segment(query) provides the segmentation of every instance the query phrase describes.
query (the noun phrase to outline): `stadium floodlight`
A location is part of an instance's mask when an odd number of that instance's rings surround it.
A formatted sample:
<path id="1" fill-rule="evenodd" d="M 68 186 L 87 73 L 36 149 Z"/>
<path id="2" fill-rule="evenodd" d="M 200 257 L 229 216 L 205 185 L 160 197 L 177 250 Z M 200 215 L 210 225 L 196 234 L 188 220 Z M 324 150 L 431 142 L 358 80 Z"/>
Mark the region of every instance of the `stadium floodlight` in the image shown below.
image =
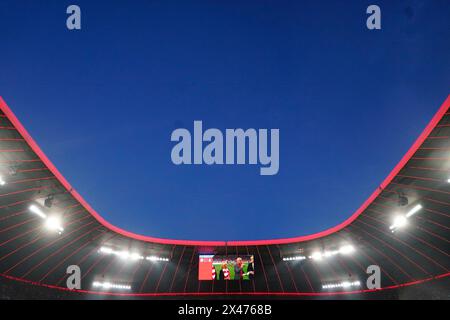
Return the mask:
<path id="1" fill-rule="evenodd" d="M 416 213 L 420 210 L 422 209 L 422 205 L 420 204 L 418 204 L 412 208 L 406 215 L 406 218 L 408 218 L 415 214 Z"/>
<path id="2" fill-rule="evenodd" d="M 131 290 L 131 286 L 130 285 L 120 284 L 108 282 L 101 282 L 97 281 L 93 282 L 93 288 L 111 289 L 127 290 Z"/>
<path id="3" fill-rule="evenodd" d="M 65 230 L 62 226 L 61 220 L 56 216 L 49 216 L 42 211 L 41 208 L 36 205 L 32 204 L 34 205 L 30 205 L 29 210 L 33 213 L 37 215 L 41 218 L 45 220 L 45 227 L 49 230 L 54 231 L 58 231 L 59 235 L 60 234 Z"/>
<path id="4" fill-rule="evenodd" d="M 129 258 L 132 260 L 141 260 L 145 258 L 137 253 L 131 253 L 130 255 L 129 253 Z"/>
<path id="5" fill-rule="evenodd" d="M 311 259 L 316 260 L 322 260 L 323 255 L 322 254 L 321 252 L 316 251 L 315 253 L 314 251 L 310 257 Z"/>
<path id="6" fill-rule="evenodd" d="M 392 225 L 391 224 L 390 228 L 392 231 L 393 232 L 398 229 L 403 227 L 407 225 L 408 222 L 406 217 L 401 215 L 400 215 L 396 217 L 395 218 Z"/>
<path id="7" fill-rule="evenodd" d="M 117 256 L 121 258 L 121 259 L 134 261 L 139 260 L 143 260 L 144 258 L 143 256 L 136 252 L 130 252 L 126 250 L 117 251 L 111 248 L 102 246 L 99 250 L 100 253 L 109 254 L 107 255 L 112 254 Z"/>
<path id="8" fill-rule="evenodd" d="M 147 255 L 146 260 L 154 262 L 160 261 L 167 262 L 170 260 L 167 258 L 166 258 L 155 256 L 148 256 Z"/>
<path id="9" fill-rule="evenodd" d="M 448 178 L 447 182 L 450 183 L 450 178 Z"/>
<path id="10" fill-rule="evenodd" d="M 101 247 L 99 251 L 106 254 L 111 254 L 115 251 L 113 249 L 106 247 Z"/>
<path id="11" fill-rule="evenodd" d="M 314 260 L 319 261 L 323 259 L 324 258 L 329 258 L 336 255 L 341 254 L 346 255 L 354 252 L 355 250 L 354 246 L 348 244 L 340 247 L 339 249 L 335 250 L 316 251 L 311 254 L 308 258 Z"/>
<path id="12" fill-rule="evenodd" d="M 331 289 L 342 288 L 347 289 L 351 287 L 358 287 L 361 285 L 360 281 L 352 281 L 354 282 L 346 281 L 342 281 L 344 282 L 326 284 L 321 287 L 324 289 Z"/>
<path id="13" fill-rule="evenodd" d="M 129 252 L 127 251 L 118 251 L 116 254 L 116 255 L 125 260 L 129 258 Z"/>
<path id="14" fill-rule="evenodd" d="M 346 245 L 342 246 L 339 250 L 339 253 L 344 255 L 353 253 L 355 250 L 355 248 L 351 245 Z"/>
<path id="15" fill-rule="evenodd" d="M 47 229 L 57 231 L 58 231 L 60 235 L 64 230 L 61 225 L 60 219 L 59 219 L 56 217 L 50 217 L 46 219 L 46 223 L 45 224 L 47 228 Z"/>
<path id="16" fill-rule="evenodd" d="M 339 253 L 339 251 L 338 250 L 335 250 L 331 251 L 325 251 L 323 252 L 323 256 L 328 258 L 329 257 L 333 256 Z"/>
<path id="17" fill-rule="evenodd" d="M 7 183 L 6 182 L 3 178 L 4 177 L 0 176 L 0 186 L 3 186 Z"/>
<path id="18" fill-rule="evenodd" d="M 301 261 L 306 259 L 306 257 L 304 256 L 293 256 L 291 257 L 283 257 L 283 261 Z"/>
<path id="19" fill-rule="evenodd" d="M 408 219 L 412 216 L 418 212 L 423 208 L 421 204 L 417 204 L 410 210 L 404 215 L 399 215 L 395 217 L 393 223 L 390 227 L 390 231 L 394 232 L 398 229 L 404 227 L 408 224 Z"/>
<path id="20" fill-rule="evenodd" d="M 31 205 L 29 208 L 30 211 L 36 214 L 40 217 L 44 219 L 48 218 L 47 217 L 47 216 L 39 207 L 35 205 Z"/>

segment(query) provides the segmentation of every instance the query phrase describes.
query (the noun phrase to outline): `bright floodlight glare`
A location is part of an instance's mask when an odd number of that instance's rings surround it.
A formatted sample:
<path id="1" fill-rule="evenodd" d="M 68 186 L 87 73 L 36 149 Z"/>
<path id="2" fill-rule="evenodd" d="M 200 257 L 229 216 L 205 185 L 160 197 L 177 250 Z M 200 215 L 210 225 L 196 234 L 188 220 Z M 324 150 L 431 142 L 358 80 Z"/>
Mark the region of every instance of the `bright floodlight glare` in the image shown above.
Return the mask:
<path id="1" fill-rule="evenodd" d="M 131 260 L 139 260 L 144 258 L 137 253 L 131 253 L 129 256 Z"/>
<path id="2" fill-rule="evenodd" d="M 6 182 L 3 178 L 4 177 L 0 176 L 0 186 L 3 186 L 7 183 Z"/>
<path id="3" fill-rule="evenodd" d="M 113 252 L 114 251 L 110 248 L 106 247 L 101 247 L 100 250 L 100 252 L 107 254 L 112 254 Z"/>
<path id="4" fill-rule="evenodd" d="M 36 214 L 42 218 L 45 219 L 47 217 L 45 213 L 43 213 L 41 209 L 35 205 L 31 205 L 29 208 L 30 211 Z"/>
<path id="5" fill-rule="evenodd" d="M 322 258 L 322 254 L 319 252 L 314 252 L 311 256 L 312 259 L 315 260 L 321 260 Z"/>
<path id="6" fill-rule="evenodd" d="M 446 181 L 449 183 L 450 183 L 450 178 Z"/>
<path id="7" fill-rule="evenodd" d="M 168 262 L 169 260 L 168 258 L 164 258 L 155 256 L 147 256 L 145 259 L 149 261 L 155 262 L 157 261 L 161 261 Z"/>
<path id="8" fill-rule="evenodd" d="M 112 248 L 106 247 L 101 247 L 99 250 L 99 252 L 106 254 L 112 254 L 117 256 L 125 260 L 129 260 L 133 261 L 140 260 L 144 260 L 144 256 L 143 256 L 136 252 L 130 252 L 125 250 L 119 251 L 113 250 Z"/>
<path id="9" fill-rule="evenodd" d="M 351 245 L 344 245 L 346 246 L 342 246 L 339 250 L 340 253 L 346 255 L 344 254 L 349 254 L 354 252 L 355 250 L 355 248 Z"/>
<path id="10" fill-rule="evenodd" d="M 108 289 L 112 289 L 127 290 L 131 290 L 131 285 L 117 284 L 109 282 L 100 282 L 96 281 L 94 282 L 93 283 L 93 287 L 97 288 Z"/>
<path id="11" fill-rule="evenodd" d="M 59 219 L 55 217 L 50 217 L 46 219 L 46 227 L 50 230 L 59 231 L 57 232 L 61 233 L 65 230 L 61 227 L 61 223 Z"/>
<path id="12" fill-rule="evenodd" d="M 324 251 L 323 256 L 328 258 L 329 257 L 333 256 L 339 253 L 339 251 L 338 250 L 334 250 L 332 251 Z"/>
<path id="13" fill-rule="evenodd" d="M 397 216 L 394 220 L 393 225 L 390 226 L 390 228 L 392 231 L 393 232 L 397 229 L 401 228 L 407 225 L 407 218 L 404 216 Z"/>
<path id="14" fill-rule="evenodd" d="M 153 256 L 149 256 L 145 258 L 147 259 L 145 260 L 152 261 L 157 261 L 157 257 Z"/>
<path id="15" fill-rule="evenodd" d="M 304 256 L 294 256 L 292 257 L 283 257 L 283 261 L 299 261 L 304 260 L 307 258 Z"/>
<path id="16" fill-rule="evenodd" d="M 361 281 L 348 282 L 350 281 L 343 281 L 345 282 L 327 284 L 322 286 L 323 289 L 331 289 L 342 288 L 359 287 L 361 283 L 359 282 Z"/>
<path id="17" fill-rule="evenodd" d="M 117 254 L 120 258 L 124 259 L 128 259 L 129 255 L 130 254 L 126 251 L 119 251 L 121 252 L 117 252 Z"/>
<path id="18" fill-rule="evenodd" d="M 423 208 L 421 204 L 418 204 L 415 206 L 410 210 L 404 216 L 402 215 L 396 216 L 393 223 L 390 227 L 390 230 L 393 232 L 397 231 L 396 230 L 405 226 L 408 224 L 408 218 L 409 218 L 415 214 Z"/>
<path id="19" fill-rule="evenodd" d="M 411 217 L 413 215 L 419 211 L 421 208 L 422 210 L 422 206 L 419 204 L 418 204 L 410 210 L 406 215 L 407 218 Z"/>

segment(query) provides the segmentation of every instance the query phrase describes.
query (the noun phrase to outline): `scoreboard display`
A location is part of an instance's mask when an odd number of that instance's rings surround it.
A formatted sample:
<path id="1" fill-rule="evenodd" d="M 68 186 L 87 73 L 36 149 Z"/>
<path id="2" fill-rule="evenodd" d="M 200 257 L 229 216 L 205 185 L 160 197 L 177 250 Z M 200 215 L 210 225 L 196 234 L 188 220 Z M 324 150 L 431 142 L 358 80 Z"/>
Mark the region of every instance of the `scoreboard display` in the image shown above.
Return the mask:
<path id="1" fill-rule="evenodd" d="M 251 255 L 236 256 L 210 255 L 199 255 L 199 280 L 205 280 L 209 281 L 220 280 L 253 280 L 255 272 L 254 263 L 254 257 Z"/>

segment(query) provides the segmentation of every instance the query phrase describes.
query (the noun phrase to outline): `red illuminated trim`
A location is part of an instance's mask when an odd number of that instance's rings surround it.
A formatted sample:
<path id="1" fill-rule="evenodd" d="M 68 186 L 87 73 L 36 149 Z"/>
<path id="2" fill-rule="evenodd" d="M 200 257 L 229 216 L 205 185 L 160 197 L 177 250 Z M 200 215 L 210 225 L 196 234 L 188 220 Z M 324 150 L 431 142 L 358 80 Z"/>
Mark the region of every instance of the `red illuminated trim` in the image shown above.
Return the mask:
<path id="1" fill-rule="evenodd" d="M 72 195 L 78 201 L 79 201 L 90 214 L 103 225 L 111 230 L 124 236 L 143 241 L 155 243 L 182 245 L 207 246 L 243 246 L 283 244 L 307 241 L 327 236 L 344 228 L 353 222 L 374 200 L 394 178 L 411 158 L 446 113 L 450 106 L 450 94 L 424 130 L 412 146 L 382 183 L 362 205 L 348 219 L 336 226 L 320 232 L 309 235 L 296 237 L 265 240 L 233 241 L 207 241 L 185 240 L 168 239 L 152 237 L 137 234 L 124 230 L 109 223 L 88 204 L 83 198 L 68 182 L 47 157 L 14 114 L 2 98 L 0 96 L 0 108 L 9 120 L 41 160 L 56 177 L 59 181 Z"/>
<path id="2" fill-rule="evenodd" d="M 448 277 L 450 276 L 450 272 L 443 274 L 402 284 L 394 285 L 377 289 L 369 289 L 349 291 L 323 292 L 183 292 L 151 293 L 132 293 L 110 292 L 100 292 L 88 290 L 71 290 L 67 288 L 51 285 L 44 284 L 0 273 L 0 276 L 10 280 L 17 281 L 37 286 L 69 292 L 78 293 L 109 296 L 136 297 L 174 297 L 183 296 L 188 297 L 199 296 L 203 297 L 214 296 L 269 296 L 296 297 L 307 296 L 305 297 L 324 296 L 334 296 L 356 294 L 379 292 L 383 291 L 396 289 L 421 284 L 432 280 L 436 280 Z"/>

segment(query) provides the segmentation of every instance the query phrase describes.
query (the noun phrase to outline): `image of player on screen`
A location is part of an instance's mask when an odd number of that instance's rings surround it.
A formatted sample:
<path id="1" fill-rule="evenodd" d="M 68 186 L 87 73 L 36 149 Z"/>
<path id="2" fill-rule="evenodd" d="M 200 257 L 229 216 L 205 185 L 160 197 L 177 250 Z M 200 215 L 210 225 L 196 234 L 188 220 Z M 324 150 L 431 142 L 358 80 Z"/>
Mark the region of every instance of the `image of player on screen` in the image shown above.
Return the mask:
<path id="1" fill-rule="evenodd" d="M 224 262 L 221 267 L 221 269 L 219 273 L 219 280 L 231 280 L 230 274 L 230 270 L 229 270 L 226 262 Z"/>
<path id="2" fill-rule="evenodd" d="M 236 260 L 236 262 L 234 268 L 234 280 L 242 280 L 244 275 L 243 264 L 242 258 L 240 257 L 239 256 Z"/>
<path id="3" fill-rule="evenodd" d="M 249 262 L 247 266 L 247 272 L 244 274 L 247 275 L 249 280 L 253 280 L 254 278 L 254 258 L 253 254 L 250 258 Z"/>

